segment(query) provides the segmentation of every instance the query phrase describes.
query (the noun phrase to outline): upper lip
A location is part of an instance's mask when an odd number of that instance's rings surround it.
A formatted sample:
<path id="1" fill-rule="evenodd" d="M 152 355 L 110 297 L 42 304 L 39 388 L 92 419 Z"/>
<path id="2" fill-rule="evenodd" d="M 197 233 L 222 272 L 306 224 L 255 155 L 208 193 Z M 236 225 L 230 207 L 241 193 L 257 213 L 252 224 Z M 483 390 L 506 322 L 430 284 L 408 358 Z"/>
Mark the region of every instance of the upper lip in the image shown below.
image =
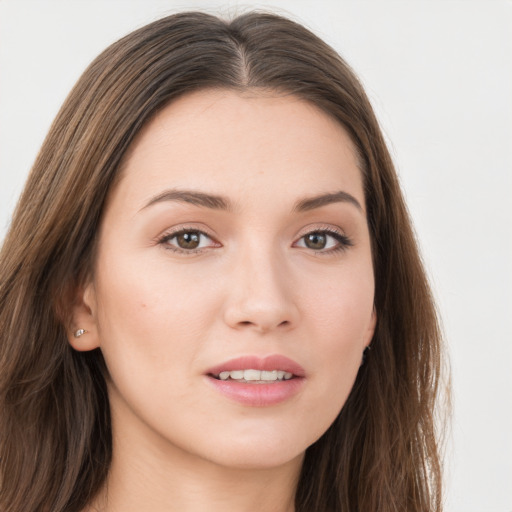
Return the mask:
<path id="1" fill-rule="evenodd" d="M 305 370 L 300 364 L 285 356 L 277 354 L 261 357 L 248 355 L 231 359 L 209 369 L 206 373 L 210 375 L 219 375 L 221 372 L 250 369 L 267 371 L 280 370 L 291 373 L 297 377 L 305 377 Z"/>

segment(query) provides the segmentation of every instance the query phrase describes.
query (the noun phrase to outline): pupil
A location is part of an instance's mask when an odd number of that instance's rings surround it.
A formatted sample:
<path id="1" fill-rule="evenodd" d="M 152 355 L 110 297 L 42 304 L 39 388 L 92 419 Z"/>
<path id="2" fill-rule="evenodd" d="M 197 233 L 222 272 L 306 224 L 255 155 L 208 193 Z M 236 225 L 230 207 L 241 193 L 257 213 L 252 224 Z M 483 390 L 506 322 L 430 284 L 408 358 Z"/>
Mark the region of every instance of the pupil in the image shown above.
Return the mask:
<path id="1" fill-rule="evenodd" d="M 306 236 L 306 238 L 305 243 L 308 248 L 314 249 L 316 250 L 325 248 L 326 244 L 326 237 L 324 234 L 318 233 L 312 233 Z"/>
<path id="2" fill-rule="evenodd" d="M 187 233 L 183 233 L 177 236 L 177 240 L 178 244 L 181 248 L 188 249 L 194 249 L 199 246 L 200 238 L 200 234 L 192 232 Z"/>

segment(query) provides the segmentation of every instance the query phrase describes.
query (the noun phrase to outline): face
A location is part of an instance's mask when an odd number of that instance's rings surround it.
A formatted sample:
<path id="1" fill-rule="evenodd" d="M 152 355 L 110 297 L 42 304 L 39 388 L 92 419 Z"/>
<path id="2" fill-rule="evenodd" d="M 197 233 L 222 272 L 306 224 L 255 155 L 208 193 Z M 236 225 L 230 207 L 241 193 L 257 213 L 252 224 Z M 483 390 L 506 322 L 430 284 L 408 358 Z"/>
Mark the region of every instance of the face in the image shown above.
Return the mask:
<path id="1" fill-rule="evenodd" d="M 114 429 L 130 432 L 164 451 L 178 450 L 189 457 L 231 467 L 257 467 L 276 466 L 301 457 L 304 451 L 324 433 L 339 413 L 353 385 L 365 347 L 370 343 L 375 324 L 373 270 L 361 175 L 352 143 L 341 125 L 312 105 L 294 97 L 216 91 L 193 93 L 170 104 L 153 119 L 134 142 L 124 162 L 121 179 L 111 193 L 101 225 L 94 278 L 85 288 L 82 304 L 75 310 L 75 323 L 90 332 L 71 342 L 79 351 L 101 347 L 110 375 L 109 389 Z"/>

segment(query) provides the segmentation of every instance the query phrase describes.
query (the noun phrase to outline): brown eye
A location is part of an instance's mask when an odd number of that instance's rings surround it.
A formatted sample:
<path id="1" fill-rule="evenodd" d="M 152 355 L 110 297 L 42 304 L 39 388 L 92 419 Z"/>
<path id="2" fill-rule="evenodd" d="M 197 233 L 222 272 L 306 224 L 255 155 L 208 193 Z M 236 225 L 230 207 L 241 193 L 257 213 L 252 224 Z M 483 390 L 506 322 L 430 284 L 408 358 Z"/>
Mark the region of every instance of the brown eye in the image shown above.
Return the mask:
<path id="1" fill-rule="evenodd" d="M 184 253 L 189 252 L 197 252 L 206 249 L 221 246 L 205 233 L 197 230 L 188 230 L 188 229 L 164 236 L 160 241 L 167 249 L 171 249 L 175 251 Z"/>
<path id="2" fill-rule="evenodd" d="M 321 250 L 325 248 L 327 244 L 327 237 L 325 233 L 317 232 L 307 234 L 304 238 L 304 242 L 305 246 L 311 249 L 316 250 Z"/>
<path id="3" fill-rule="evenodd" d="M 200 243 L 201 234 L 198 232 L 184 232 L 175 236 L 176 243 L 180 248 L 185 249 L 195 249 L 199 247 Z"/>

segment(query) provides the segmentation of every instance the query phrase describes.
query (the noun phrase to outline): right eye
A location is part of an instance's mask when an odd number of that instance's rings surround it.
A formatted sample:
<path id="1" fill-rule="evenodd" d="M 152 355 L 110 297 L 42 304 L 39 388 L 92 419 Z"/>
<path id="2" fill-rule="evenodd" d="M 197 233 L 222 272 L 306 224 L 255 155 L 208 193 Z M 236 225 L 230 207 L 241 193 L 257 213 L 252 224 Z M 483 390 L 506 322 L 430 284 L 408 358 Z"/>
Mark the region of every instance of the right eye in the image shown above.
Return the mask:
<path id="1" fill-rule="evenodd" d="M 164 235 L 159 242 L 167 248 L 179 252 L 197 252 L 210 247 L 217 247 L 221 246 L 205 233 L 199 230 L 185 229 L 179 231 Z"/>

